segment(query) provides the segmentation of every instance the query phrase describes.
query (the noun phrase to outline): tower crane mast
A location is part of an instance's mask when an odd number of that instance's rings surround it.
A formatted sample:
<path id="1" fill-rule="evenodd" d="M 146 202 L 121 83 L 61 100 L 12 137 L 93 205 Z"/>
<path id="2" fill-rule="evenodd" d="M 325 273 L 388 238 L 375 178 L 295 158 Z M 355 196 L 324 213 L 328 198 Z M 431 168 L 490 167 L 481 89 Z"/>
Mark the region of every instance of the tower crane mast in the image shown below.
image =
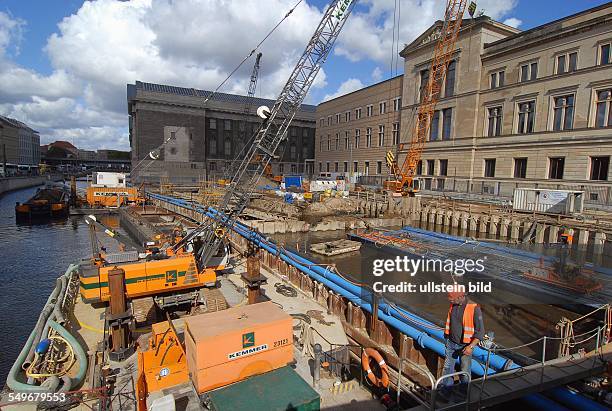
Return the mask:
<path id="1" fill-rule="evenodd" d="M 421 159 L 423 148 L 429 134 L 434 111 L 439 99 L 442 85 L 446 75 L 447 69 L 455 49 L 456 41 L 462 22 L 467 0 L 448 0 L 446 8 L 444 21 L 440 33 L 440 37 L 435 46 L 430 68 L 430 74 L 428 82 L 421 93 L 421 101 L 416 115 L 415 124 L 410 144 L 404 161 L 401 167 L 396 163 L 391 162 L 390 171 L 395 177 L 395 191 L 405 195 L 412 191 L 412 187 L 418 164 Z M 400 143 L 398 151 L 402 151 L 406 148 Z M 470 4 L 470 14 L 475 6 Z"/>
<path id="2" fill-rule="evenodd" d="M 328 6 L 323 17 L 272 108 L 268 110 L 258 110 L 266 117 L 254 136 L 253 143 L 246 147 L 246 152 L 218 206 L 218 210 L 226 221 L 217 220 L 200 225 L 174 246 L 179 247 L 201 234 L 202 242 L 197 262 L 204 267 L 216 253 L 223 239 L 225 231 L 231 229 L 236 220 L 246 207 L 253 191 L 266 167 L 276 156 L 277 150 L 282 141 L 286 139 L 288 128 L 312 85 L 322 65 L 326 60 L 354 5 L 355 0 L 335 0 Z"/>

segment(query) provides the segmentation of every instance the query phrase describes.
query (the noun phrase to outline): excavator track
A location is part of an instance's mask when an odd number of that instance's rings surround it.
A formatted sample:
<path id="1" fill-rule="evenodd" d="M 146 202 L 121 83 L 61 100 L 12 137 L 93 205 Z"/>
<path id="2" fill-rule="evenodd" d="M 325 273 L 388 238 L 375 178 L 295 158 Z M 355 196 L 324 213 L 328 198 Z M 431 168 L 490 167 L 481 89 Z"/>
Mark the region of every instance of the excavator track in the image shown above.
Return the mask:
<path id="1" fill-rule="evenodd" d="M 213 312 L 220 311 L 224 310 L 228 308 L 228 304 L 225 298 L 221 292 L 220 288 L 204 288 L 200 290 L 202 299 L 205 303 L 205 312 Z"/>
<path id="2" fill-rule="evenodd" d="M 155 303 L 153 297 L 141 297 L 143 298 L 132 299 L 132 312 L 135 319 L 136 323 L 142 324 L 147 323 L 152 323 L 156 322 L 156 310 Z"/>

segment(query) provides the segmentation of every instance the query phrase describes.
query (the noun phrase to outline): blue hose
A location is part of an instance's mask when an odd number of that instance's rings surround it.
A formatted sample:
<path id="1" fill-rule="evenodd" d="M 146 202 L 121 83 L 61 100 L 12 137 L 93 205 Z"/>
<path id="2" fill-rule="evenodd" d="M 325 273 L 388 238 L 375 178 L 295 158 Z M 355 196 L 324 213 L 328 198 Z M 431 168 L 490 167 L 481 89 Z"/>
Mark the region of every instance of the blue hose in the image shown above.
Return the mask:
<path id="1" fill-rule="evenodd" d="M 361 292 L 361 287 L 352 284 L 326 269 L 318 266 L 306 259 L 287 250 L 279 251 L 276 246 L 240 222 L 234 222 L 232 229 L 243 237 L 272 253 L 279 256 L 284 261 L 322 283 L 334 291 L 371 313 L 371 305 L 360 298 Z M 443 331 L 428 327 L 435 325 L 401 308 L 401 315 L 398 310 L 383 302 L 379 306 L 379 318 L 399 330 L 410 336 L 422 346 L 432 349 L 441 356 L 445 355 L 444 346 L 439 340 L 443 339 Z M 577 411 L 606 410 L 601 405 L 580 395 L 573 393 L 566 388 L 559 387 L 545 392 L 557 401 L 570 406 Z M 149 193 L 149 197 L 167 202 L 177 206 L 193 210 L 212 218 L 226 223 L 227 217 L 211 207 L 204 208 L 180 199 Z M 532 394 L 523 398 L 539 409 L 562 410 L 567 409 L 539 394 Z M 491 355 L 490 364 L 492 368 L 498 370 L 521 368 L 498 355 Z M 484 375 L 484 369 L 479 362 L 472 362 L 472 371 L 477 375 Z M 480 361 L 486 360 L 486 351 L 476 347 L 473 356 Z M 421 327 L 427 328 L 427 331 L 418 329 L 407 324 L 406 319 L 401 317 L 409 317 L 413 322 L 422 323 Z M 433 233 L 440 236 L 446 235 Z M 438 338 L 432 338 L 431 334 Z"/>

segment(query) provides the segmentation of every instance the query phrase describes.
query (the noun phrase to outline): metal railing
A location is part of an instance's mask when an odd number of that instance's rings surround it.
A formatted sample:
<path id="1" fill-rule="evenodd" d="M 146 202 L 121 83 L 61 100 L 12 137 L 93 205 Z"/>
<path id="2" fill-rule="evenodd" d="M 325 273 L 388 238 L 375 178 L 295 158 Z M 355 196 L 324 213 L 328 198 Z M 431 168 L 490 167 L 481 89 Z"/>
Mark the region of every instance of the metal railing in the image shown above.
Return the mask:
<path id="1" fill-rule="evenodd" d="M 585 193 L 584 201 L 586 205 L 595 206 L 612 206 L 612 184 L 582 183 L 574 183 L 552 182 L 548 183 L 516 180 L 511 181 L 491 179 L 471 179 L 452 177 L 430 176 L 421 176 L 418 178 L 421 182 L 421 192 L 434 194 L 458 194 L 478 196 L 494 198 L 504 198 L 509 199 L 513 197 L 514 190 L 518 188 L 525 188 L 561 190 L 584 191 Z"/>

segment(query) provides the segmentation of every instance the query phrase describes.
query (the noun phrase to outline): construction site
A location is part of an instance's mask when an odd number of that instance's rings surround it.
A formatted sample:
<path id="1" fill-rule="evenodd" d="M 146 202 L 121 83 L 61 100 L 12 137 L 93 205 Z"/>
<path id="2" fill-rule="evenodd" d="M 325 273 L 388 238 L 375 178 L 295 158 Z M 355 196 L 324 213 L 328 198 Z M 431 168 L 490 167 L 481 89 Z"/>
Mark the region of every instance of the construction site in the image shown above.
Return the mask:
<path id="1" fill-rule="evenodd" d="M 85 222 L 87 256 L 66 265 L 8 375 L 0 399 L 1 409 L 194 410 L 512 410 L 607 410 L 612 408 L 612 267 L 610 248 L 612 213 L 594 182 L 579 186 L 486 182 L 496 188 L 473 194 L 480 181 L 472 178 L 464 190 L 448 184 L 446 170 L 434 185 L 434 170 L 449 166 L 429 159 L 431 144 L 445 143 L 432 138 L 449 100 L 449 77 L 467 36 L 483 21 L 511 38 L 518 31 L 481 18 L 473 1 L 445 0 L 444 20 L 434 23 L 436 34 L 417 39 L 423 58 L 419 96 L 408 110 L 398 101 L 402 124 L 396 144 L 366 159 L 362 174 L 351 145 L 350 159 L 317 157 L 325 147 L 318 127 L 331 124 L 326 115 L 317 120 L 314 159 L 286 154 L 285 149 L 309 135 L 311 109 L 303 104 L 320 69 L 334 60 L 330 53 L 357 1 L 334 0 L 324 10 L 323 17 L 275 101 L 254 98 L 262 55 L 256 48 L 244 59 L 253 63 L 247 95 L 237 101 L 222 93 L 144 83 L 128 84 L 128 102 L 134 127 L 133 160 L 131 175 L 95 171 L 84 187 L 77 187 L 76 177 L 62 199 L 70 198 L 70 215 Z M 180 158 L 198 150 L 191 141 L 199 125 L 163 126 L 155 142 L 140 110 L 146 110 L 145 97 L 162 99 L 171 94 L 173 108 L 196 103 L 221 113 L 228 101 L 238 107 L 231 113 L 241 144 L 230 161 L 215 156 L 182 168 Z M 610 35 L 612 4 L 593 11 L 595 18 Z M 223 121 L 199 119 L 209 133 Z M 369 175 L 369 163 L 380 164 L 376 176 Z"/>

